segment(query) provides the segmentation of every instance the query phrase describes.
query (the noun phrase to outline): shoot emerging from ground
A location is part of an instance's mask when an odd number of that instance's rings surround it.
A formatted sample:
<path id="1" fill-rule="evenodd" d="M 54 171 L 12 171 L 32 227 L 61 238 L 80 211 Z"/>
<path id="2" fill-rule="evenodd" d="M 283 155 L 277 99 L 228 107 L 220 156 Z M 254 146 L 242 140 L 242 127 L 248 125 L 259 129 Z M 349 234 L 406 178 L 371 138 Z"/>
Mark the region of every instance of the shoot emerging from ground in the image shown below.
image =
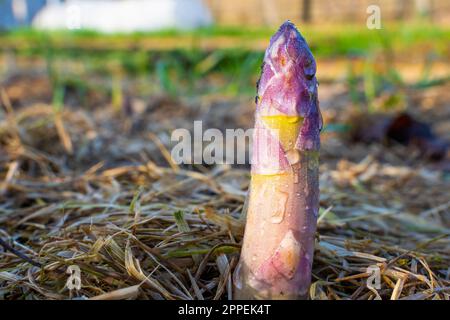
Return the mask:
<path id="1" fill-rule="evenodd" d="M 246 227 L 240 262 L 234 274 L 236 299 L 301 299 L 307 297 L 310 285 L 317 217 L 319 209 L 319 193 L 318 174 L 320 139 L 319 135 L 322 125 L 322 120 L 318 104 L 316 65 L 314 58 L 305 40 L 291 22 L 286 21 L 272 38 L 266 51 L 257 90 L 255 122 L 255 131 L 253 143 L 252 171 Z"/>

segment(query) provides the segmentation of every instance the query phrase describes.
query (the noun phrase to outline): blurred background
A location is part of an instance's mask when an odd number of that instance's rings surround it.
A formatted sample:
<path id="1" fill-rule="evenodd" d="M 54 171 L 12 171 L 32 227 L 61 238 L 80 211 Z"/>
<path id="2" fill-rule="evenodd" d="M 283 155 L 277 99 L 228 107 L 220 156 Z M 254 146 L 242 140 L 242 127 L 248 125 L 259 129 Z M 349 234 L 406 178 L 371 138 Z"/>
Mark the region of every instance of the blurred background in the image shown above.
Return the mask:
<path id="1" fill-rule="evenodd" d="M 253 98 L 263 54 L 270 37 L 282 22 L 289 19 L 295 22 L 308 41 L 318 61 L 321 105 L 326 122 L 324 139 L 336 132 L 366 143 L 383 140 L 385 132 L 362 132 L 354 125 L 361 122 L 349 119 L 353 113 L 390 113 L 393 118 L 407 109 L 411 121 L 416 120 L 412 113 L 419 112 L 421 121 L 431 122 L 442 138 L 449 138 L 448 101 L 450 18 L 449 1 L 429 0 L 364 1 L 347 0 L 332 4 L 327 1 L 289 0 L 278 1 L 268 0 L 231 1 L 208 0 L 75 0 L 71 1 L 43 0 L 1 0 L 0 5 L 0 75 L 3 103 L 18 113 L 37 104 L 57 112 L 82 112 L 89 120 L 98 113 L 103 121 L 108 113 L 112 118 L 120 114 L 121 126 L 126 125 L 130 133 L 141 134 L 147 130 L 156 131 L 165 144 L 169 143 L 170 130 L 178 126 L 191 127 L 193 119 L 202 119 L 211 127 L 252 127 Z M 96 131 L 70 132 L 72 124 L 61 120 L 58 132 L 64 151 L 83 149 L 84 143 L 78 144 L 75 139 L 90 140 Z M 446 152 L 442 141 L 429 141 L 422 137 L 393 137 L 407 144 L 410 140 L 425 139 L 418 152 L 441 159 Z M 369 5 L 376 5 L 380 8 L 381 29 L 370 29 L 367 24 L 370 14 Z M 44 143 L 42 147 L 53 153 L 56 145 Z M 375 128 L 386 126 L 391 119 L 384 119 Z"/>
<path id="2" fill-rule="evenodd" d="M 204 205 L 212 206 L 216 212 L 239 216 L 248 186 L 249 166 L 224 166 L 188 165 L 179 167 L 170 160 L 171 132 L 177 128 L 192 129 L 194 120 L 202 120 L 204 128 L 252 128 L 255 90 L 265 49 L 271 36 L 286 19 L 292 20 L 307 40 L 317 61 L 320 105 L 325 123 L 322 136 L 321 175 L 321 210 L 328 210 L 319 227 L 322 232 L 341 239 L 363 239 L 371 237 L 388 245 L 398 245 L 410 249 L 428 237 L 447 235 L 433 250 L 444 253 L 443 266 L 436 258 L 433 271 L 448 282 L 448 232 L 450 225 L 450 165 L 448 147 L 450 139 L 450 2 L 445 0 L 344 0 L 331 2 L 322 0 L 139 0 L 0 0 L 0 230 L 5 237 L 28 243 L 34 251 L 50 241 L 46 234 L 86 241 L 86 246 L 93 244 L 79 227 L 89 222 L 103 226 L 113 222 L 122 226 L 129 220 L 116 220 L 130 203 L 134 206 L 137 199 L 146 205 L 143 216 L 157 210 L 195 212 Z M 373 12 L 367 10 L 373 4 L 380 9 L 381 29 L 369 28 L 367 22 Z M 16 261 L 12 255 L 2 266 L 9 272 Z M 389 249 L 370 248 L 390 259 Z M 86 289 L 84 295 L 91 296 L 99 292 Z M 328 279 L 329 269 L 317 273 Z M 347 223 L 352 225 L 344 231 L 338 228 Z M 14 289 L 13 298 L 22 294 Z M 365 215 L 372 217 L 365 225 Z M 105 228 L 101 234 L 114 232 Z M 146 240 L 154 244 L 151 234 Z M 163 218 L 162 225 L 172 220 Z"/>

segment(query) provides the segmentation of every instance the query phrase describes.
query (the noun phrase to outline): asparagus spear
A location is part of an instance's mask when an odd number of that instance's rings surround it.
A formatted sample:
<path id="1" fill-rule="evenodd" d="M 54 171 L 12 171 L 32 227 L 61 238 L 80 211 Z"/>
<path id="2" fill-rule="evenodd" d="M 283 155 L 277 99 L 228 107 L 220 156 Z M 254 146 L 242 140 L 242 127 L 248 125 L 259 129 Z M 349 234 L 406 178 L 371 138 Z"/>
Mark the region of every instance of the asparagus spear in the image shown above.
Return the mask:
<path id="1" fill-rule="evenodd" d="M 312 54 L 305 40 L 291 22 L 287 20 L 272 38 L 265 54 L 261 76 L 257 86 L 255 128 L 253 141 L 252 172 L 246 226 L 240 261 L 234 275 L 235 299 L 302 299 L 307 297 L 311 279 L 311 272 L 314 249 L 314 240 L 319 204 L 319 191 L 318 174 L 320 139 L 319 135 L 322 125 L 322 120 L 318 104 L 316 64 Z"/>

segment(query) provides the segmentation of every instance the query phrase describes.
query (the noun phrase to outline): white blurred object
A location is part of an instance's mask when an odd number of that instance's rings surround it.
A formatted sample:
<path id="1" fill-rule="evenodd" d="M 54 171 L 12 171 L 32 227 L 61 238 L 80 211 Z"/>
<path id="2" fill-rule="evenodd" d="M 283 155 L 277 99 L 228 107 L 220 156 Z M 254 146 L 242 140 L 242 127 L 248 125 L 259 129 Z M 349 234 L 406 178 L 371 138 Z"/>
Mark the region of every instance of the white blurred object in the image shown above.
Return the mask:
<path id="1" fill-rule="evenodd" d="M 171 28 L 185 30 L 210 25 L 212 21 L 211 14 L 201 0 L 117 0 L 113 1 L 103 0 L 70 0 L 63 3 L 51 1 L 37 14 L 33 21 L 33 26 L 39 29 L 88 29 L 106 33 L 121 32 L 151 31 Z"/>
<path id="2" fill-rule="evenodd" d="M 12 9 L 14 16 L 18 22 L 23 23 L 25 22 L 28 16 L 28 9 L 26 0 L 13 0 L 12 3 Z"/>

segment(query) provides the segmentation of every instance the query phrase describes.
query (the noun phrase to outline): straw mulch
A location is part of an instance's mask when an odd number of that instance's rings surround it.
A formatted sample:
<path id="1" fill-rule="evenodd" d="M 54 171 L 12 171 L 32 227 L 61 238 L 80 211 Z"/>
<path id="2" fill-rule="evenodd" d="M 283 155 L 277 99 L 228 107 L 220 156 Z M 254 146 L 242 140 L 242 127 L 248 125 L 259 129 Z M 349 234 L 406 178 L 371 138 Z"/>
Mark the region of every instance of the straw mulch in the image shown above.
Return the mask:
<path id="1" fill-rule="evenodd" d="M 203 113 L 205 122 L 209 116 L 224 117 L 236 127 L 244 113 L 247 126 L 252 122 L 251 102 L 229 103 L 230 109 L 218 104 L 216 113 L 202 106 L 196 108 L 170 99 L 160 99 L 141 109 L 118 111 L 104 106 L 89 110 L 73 107 L 57 110 L 46 104 L 32 104 L 15 108 L 8 99 L 8 92 L 3 90 L 0 132 L 0 299 L 232 299 L 232 273 L 237 263 L 244 225 L 240 218 L 249 182 L 248 167 L 215 166 L 180 167 L 170 161 L 169 130 L 191 123 Z M 404 146 L 354 145 L 335 134 L 324 134 L 321 171 L 321 203 L 310 299 L 450 299 L 450 205 L 448 176 L 424 160 L 414 159 L 414 152 Z M 68 267 L 77 265 L 81 272 L 81 290 L 71 290 L 67 287 Z M 379 270 L 380 286 L 373 280 Z"/>

